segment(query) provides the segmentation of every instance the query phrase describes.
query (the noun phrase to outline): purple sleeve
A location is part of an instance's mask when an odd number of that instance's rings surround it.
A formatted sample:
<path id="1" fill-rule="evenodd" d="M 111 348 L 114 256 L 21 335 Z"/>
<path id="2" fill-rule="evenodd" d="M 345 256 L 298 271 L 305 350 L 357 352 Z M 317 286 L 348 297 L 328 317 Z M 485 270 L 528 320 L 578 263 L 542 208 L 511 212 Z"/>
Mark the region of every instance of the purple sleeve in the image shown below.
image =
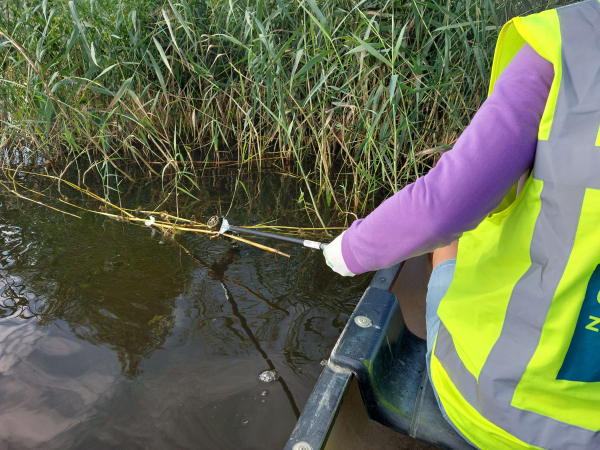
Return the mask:
<path id="1" fill-rule="evenodd" d="M 474 229 L 486 216 L 498 206 L 523 173 L 530 169 L 534 159 L 539 126 L 554 75 L 553 65 L 538 54 L 526 43 L 498 79 L 492 94 L 483 104 L 452 149 L 441 157 L 437 165 L 427 174 L 389 198 L 364 219 L 355 221 L 342 238 L 342 255 L 349 270 L 356 274 L 391 266 L 407 258 L 432 251 L 457 239 L 466 231 Z"/>

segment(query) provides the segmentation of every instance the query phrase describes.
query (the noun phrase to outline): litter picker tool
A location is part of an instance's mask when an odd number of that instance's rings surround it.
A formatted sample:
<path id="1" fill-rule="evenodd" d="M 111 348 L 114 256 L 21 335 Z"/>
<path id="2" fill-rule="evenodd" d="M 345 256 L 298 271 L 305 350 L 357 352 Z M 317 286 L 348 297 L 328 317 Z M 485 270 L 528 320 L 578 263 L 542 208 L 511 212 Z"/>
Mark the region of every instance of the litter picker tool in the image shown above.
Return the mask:
<path id="1" fill-rule="evenodd" d="M 253 229 L 230 225 L 225 217 L 218 218 L 216 219 L 221 221 L 221 225 L 217 235 L 221 235 L 230 231 L 244 234 L 248 234 L 260 237 L 264 237 L 292 243 L 306 247 L 319 250 L 323 250 L 328 244 L 309 240 L 305 240 L 298 238 L 255 230 Z M 209 228 L 211 223 L 218 224 L 213 216 L 209 222 Z"/>

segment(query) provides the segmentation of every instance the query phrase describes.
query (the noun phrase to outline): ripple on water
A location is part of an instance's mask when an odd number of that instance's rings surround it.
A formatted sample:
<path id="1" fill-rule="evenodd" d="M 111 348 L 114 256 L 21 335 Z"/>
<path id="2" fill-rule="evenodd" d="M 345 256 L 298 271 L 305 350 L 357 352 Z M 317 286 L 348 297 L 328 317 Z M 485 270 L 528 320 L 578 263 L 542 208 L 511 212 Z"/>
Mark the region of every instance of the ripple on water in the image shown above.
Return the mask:
<path id="1" fill-rule="evenodd" d="M 106 317 L 108 317 L 114 319 L 118 319 L 118 317 L 105 309 L 102 308 L 98 310 L 99 313 Z"/>

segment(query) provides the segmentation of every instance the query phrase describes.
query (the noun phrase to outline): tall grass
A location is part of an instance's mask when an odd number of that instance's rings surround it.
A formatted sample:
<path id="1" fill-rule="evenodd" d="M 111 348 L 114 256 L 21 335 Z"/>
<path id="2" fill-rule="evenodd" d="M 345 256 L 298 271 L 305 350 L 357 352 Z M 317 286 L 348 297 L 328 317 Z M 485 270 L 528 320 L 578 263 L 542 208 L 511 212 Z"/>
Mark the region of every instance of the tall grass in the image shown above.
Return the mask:
<path id="1" fill-rule="evenodd" d="M 508 16 L 554 6 L 552 0 L 500 3 L 489 0 L 408 1 L 348 0 L 130 0 L 48 1 L 0 0 L 0 144 L 6 162 L 27 147 L 60 168 L 76 168 L 83 183 L 90 170 L 99 174 L 108 188 L 117 189 L 122 178 L 160 177 L 177 191 L 194 195 L 195 181 L 205 167 L 233 161 L 240 167 L 276 168 L 303 177 L 307 187 L 305 201 L 318 211 L 317 205 L 336 205 L 340 211 L 362 213 L 376 193 L 394 192 L 427 171 L 439 153 L 451 147 L 485 97 L 497 33 Z"/>

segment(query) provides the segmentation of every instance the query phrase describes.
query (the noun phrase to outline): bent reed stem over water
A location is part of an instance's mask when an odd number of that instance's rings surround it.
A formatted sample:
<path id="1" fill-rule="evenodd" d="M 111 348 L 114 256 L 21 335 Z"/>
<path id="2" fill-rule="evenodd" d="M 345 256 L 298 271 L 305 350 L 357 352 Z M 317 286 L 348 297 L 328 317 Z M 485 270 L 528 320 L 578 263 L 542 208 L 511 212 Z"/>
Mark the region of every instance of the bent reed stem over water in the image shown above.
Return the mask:
<path id="1" fill-rule="evenodd" d="M 7 168 L 4 174 L 8 183 L 12 184 L 12 188 L 0 180 L 0 186 L 9 193 L 20 198 L 69 216 L 79 219 L 82 217 L 53 206 L 49 202 L 61 204 L 56 206 L 66 206 L 90 213 L 100 215 L 124 223 L 147 227 L 157 230 L 165 237 L 173 239 L 178 235 L 184 232 L 189 232 L 210 235 L 210 239 L 222 236 L 231 241 L 235 240 L 290 259 L 290 255 L 273 248 L 249 239 L 243 238 L 234 233 L 225 233 L 221 235 L 214 229 L 203 223 L 197 222 L 194 216 L 188 219 L 172 215 L 165 211 L 159 213 L 156 209 L 152 211 L 146 211 L 139 208 L 135 210 L 124 208 L 111 203 L 89 190 L 56 176 Z M 24 175 L 39 177 L 55 182 L 63 183 L 68 187 L 100 203 L 99 210 L 91 209 L 76 205 L 68 201 L 68 197 L 60 192 L 61 198 L 55 198 L 42 192 L 28 188 L 16 178 Z M 260 224 L 246 228 L 264 228 L 276 230 L 281 234 L 304 236 L 308 235 L 324 237 L 331 230 L 337 230 L 342 227 L 309 228 L 297 227 L 281 227 L 277 225 Z M 45 198 L 45 202 L 35 200 L 32 196 Z M 30 196 L 23 195 L 21 191 L 26 191 Z M 112 209 L 116 213 L 109 213 Z M 286 229 L 283 233 L 281 228 Z"/>
<path id="2" fill-rule="evenodd" d="M 46 1 L 0 0 L 0 146 L 4 165 L 23 161 L 23 151 L 45 159 L 61 170 L 77 169 L 82 183 L 92 170 L 107 184 L 106 197 L 118 187 L 118 178 L 158 177 L 168 181 L 175 192 L 194 195 L 197 177 L 207 168 L 234 161 L 240 168 L 273 168 L 303 177 L 308 193 L 305 205 L 314 211 L 324 227 L 318 208 L 333 206 L 340 212 L 363 213 L 375 193 L 393 193 L 428 170 L 440 153 L 450 148 L 486 96 L 494 46 L 501 24 L 510 16 L 556 6 L 556 1 L 461 1 L 273 0 L 191 0 L 141 1 L 72 0 Z"/>

